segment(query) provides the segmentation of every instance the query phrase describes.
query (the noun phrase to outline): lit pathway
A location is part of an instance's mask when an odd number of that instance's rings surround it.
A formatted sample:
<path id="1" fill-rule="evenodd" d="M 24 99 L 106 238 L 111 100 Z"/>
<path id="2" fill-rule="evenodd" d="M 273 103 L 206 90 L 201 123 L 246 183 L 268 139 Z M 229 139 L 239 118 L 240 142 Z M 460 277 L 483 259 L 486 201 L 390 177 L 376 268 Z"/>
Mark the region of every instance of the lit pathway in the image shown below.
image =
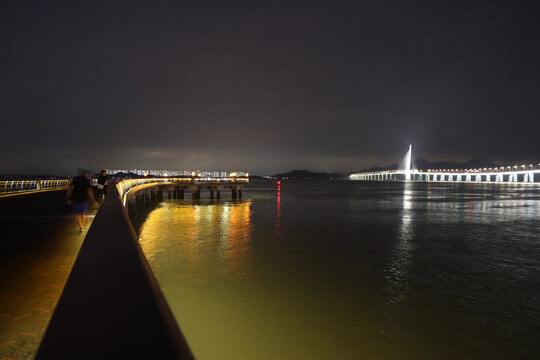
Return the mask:
<path id="1" fill-rule="evenodd" d="M 0 217 L 1 260 L 0 269 L 0 359 L 33 359 L 84 238 L 84 233 L 79 232 L 70 216 L 65 213 L 56 215 L 40 214 L 23 215 L 23 214 L 8 215 L 4 212 Z M 92 215 L 87 222 L 87 229 L 93 217 Z"/>

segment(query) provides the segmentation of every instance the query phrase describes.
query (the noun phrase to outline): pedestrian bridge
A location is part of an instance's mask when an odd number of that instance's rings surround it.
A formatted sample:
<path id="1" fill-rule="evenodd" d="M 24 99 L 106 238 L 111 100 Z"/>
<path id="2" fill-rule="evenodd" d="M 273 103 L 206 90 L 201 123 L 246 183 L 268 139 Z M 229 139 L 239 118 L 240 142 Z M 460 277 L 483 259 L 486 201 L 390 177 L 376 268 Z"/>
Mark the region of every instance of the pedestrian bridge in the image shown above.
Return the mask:
<path id="1" fill-rule="evenodd" d="M 350 180 L 374 181 L 407 181 L 430 182 L 463 182 L 486 183 L 540 183 L 540 164 L 516 165 L 491 168 L 473 169 L 436 169 L 420 170 L 412 168 L 412 145 L 405 156 L 401 169 L 393 170 L 354 173 L 349 176 Z"/>
<path id="2" fill-rule="evenodd" d="M 127 191 L 131 188 L 140 185 L 149 184 L 165 186 L 170 185 L 168 188 L 175 186 L 178 188 L 185 188 L 190 187 L 191 191 L 196 190 L 199 195 L 201 189 L 207 188 L 211 191 L 211 195 L 215 194 L 219 196 L 220 192 L 228 188 L 232 190 L 233 199 L 241 195 L 242 186 L 250 181 L 246 172 L 245 176 L 236 176 L 234 174 L 227 177 L 175 177 L 128 179 L 119 179 L 120 191 Z M 5 196 L 12 196 L 46 191 L 63 190 L 67 189 L 70 183 L 70 179 L 15 179 L 11 180 L 0 180 L 0 197 Z M 91 183 L 95 186 L 97 183 L 97 179 L 93 179 Z"/>
<path id="3" fill-rule="evenodd" d="M 191 190 L 192 199 L 196 200 L 201 198 L 201 190 L 208 189 L 210 198 L 221 198 L 222 191 L 231 190 L 231 199 L 242 199 L 243 186 L 249 182 L 249 178 L 245 176 L 243 177 L 211 178 L 155 178 L 133 179 L 119 181 L 117 186 L 125 207 L 131 199 L 135 199 L 142 200 L 161 199 L 165 196 L 169 199 L 184 199 L 185 190 Z"/>
<path id="4" fill-rule="evenodd" d="M 36 359 L 117 359 L 124 358 L 193 359 L 193 355 L 176 319 L 172 313 L 140 246 L 128 213 L 136 212 L 138 207 L 156 203 L 165 197 L 171 199 L 183 198 L 185 190 L 190 190 L 194 201 L 201 199 L 201 190 L 209 190 L 210 197 L 220 197 L 221 191 L 231 190 L 232 200 L 241 198 L 243 186 L 249 181 L 247 175 L 242 177 L 214 178 L 152 178 L 109 180 L 107 194 L 89 229 L 39 348 Z M 47 190 L 27 190 L 18 188 L 17 194 Z M 65 189 L 67 184 L 59 183 L 57 189 Z"/>

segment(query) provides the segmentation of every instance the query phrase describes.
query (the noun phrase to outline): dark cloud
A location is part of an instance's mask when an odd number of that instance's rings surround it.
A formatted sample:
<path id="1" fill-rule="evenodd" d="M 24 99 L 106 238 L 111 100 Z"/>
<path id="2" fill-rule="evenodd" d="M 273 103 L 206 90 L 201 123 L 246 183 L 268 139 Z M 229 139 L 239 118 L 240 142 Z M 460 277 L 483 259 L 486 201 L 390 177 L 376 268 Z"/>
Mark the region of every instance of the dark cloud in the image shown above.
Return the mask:
<path id="1" fill-rule="evenodd" d="M 351 2 L 339 5 L 329 2 L 248 2 L 244 3 L 216 2 L 18 2 L 1 3 L 1 119 L 0 172 L 46 172 L 71 173 L 76 167 L 201 168 L 241 168 L 264 173 L 300 168 L 344 171 L 399 161 L 411 142 L 420 156 L 436 159 L 490 158 L 502 161 L 540 160 L 537 135 L 540 131 L 538 9 L 518 2 L 494 1 L 456 2 L 398 1 Z"/>

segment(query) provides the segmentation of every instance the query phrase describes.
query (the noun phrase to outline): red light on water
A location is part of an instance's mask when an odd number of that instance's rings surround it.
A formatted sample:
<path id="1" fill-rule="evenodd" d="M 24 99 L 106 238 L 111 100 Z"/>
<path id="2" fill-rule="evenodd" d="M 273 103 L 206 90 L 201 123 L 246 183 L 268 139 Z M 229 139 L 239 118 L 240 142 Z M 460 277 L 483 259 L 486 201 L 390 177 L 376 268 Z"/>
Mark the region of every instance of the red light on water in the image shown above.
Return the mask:
<path id="1" fill-rule="evenodd" d="M 281 183 L 281 181 L 277 181 L 277 184 L 280 185 Z"/>

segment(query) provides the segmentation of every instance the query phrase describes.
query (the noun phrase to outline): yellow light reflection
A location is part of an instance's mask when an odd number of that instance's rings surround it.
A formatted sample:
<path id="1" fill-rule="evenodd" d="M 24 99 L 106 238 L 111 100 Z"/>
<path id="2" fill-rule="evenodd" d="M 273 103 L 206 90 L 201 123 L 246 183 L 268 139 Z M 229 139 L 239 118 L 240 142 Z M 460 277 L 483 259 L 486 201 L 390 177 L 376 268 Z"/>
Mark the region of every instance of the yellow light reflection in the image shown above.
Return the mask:
<path id="1" fill-rule="evenodd" d="M 190 283 L 204 283 L 209 279 L 218 277 L 233 278 L 242 278 L 250 275 L 252 266 L 251 250 L 250 245 L 252 234 L 251 211 L 251 201 L 239 203 L 218 203 L 199 205 L 195 205 L 179 203 L 169 203 L 164 206 L 153 211 L 148 217 L 141 229 L 140 242 L 144 252 L 151 264 L 156 257 L 161 264 L 165 262 L 171 264 L 181 262 L 182 271 L 185 280 Z"/>

